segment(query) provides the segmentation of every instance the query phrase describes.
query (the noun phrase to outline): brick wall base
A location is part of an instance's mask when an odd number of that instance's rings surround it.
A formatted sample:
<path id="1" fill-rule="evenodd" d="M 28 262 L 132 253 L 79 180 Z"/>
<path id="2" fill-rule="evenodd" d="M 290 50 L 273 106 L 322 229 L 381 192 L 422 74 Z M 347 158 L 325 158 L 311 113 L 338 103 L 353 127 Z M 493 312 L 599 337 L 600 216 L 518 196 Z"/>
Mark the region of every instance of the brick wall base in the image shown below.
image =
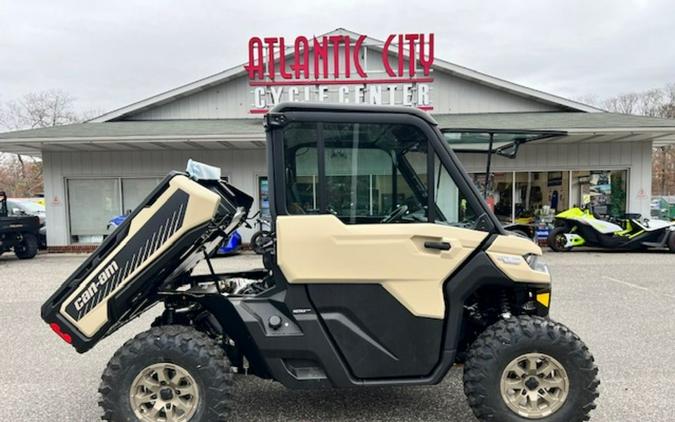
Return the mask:
<path id="1" fill-rule="evenodd" d="M 47 253 L 90 253 L 94 251 L 98 246 L 93 244 L 71 244 L 73 245 L 53 246 L 47 246 Z"/>

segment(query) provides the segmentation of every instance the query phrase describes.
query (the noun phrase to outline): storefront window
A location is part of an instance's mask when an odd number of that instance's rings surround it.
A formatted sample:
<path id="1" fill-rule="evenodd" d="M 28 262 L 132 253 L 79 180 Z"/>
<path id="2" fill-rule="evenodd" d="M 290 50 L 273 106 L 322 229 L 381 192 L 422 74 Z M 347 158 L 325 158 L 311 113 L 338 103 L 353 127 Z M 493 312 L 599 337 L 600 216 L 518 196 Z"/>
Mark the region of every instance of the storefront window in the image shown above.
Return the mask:
<path id="1" fill-rule="evenodd" d="M 140 205 L 150 192 L 159 184 L 162 178 L 111 178 L 89 179 L 71 179 L 67 181 L 70 218 L 70 233 L 73 241 L 79 243 L 100 243 L 109 232 L 108 224 L 112 218 L 124 214 L 129 214 Z"/>
<path id="2" fill-rule="evenodd" d="M 569 171 L 552 171 L 548 172 L 517 172 L 515 186 L 515 204 L 514 208 L 515 222 L 520 223 L 548 223 L 553 221 L 555 214 L 569 208 Z"/>
<path id="3" fill-rule="evenodd" d="M 575 205 L 592 209 L 595 213 L 601 216 L 610 216 L 619 217 L 626 213 L 626 194 L 627 170 L 593 170 L 591 171 L 576 171 L 572 173 L 572 200 Z"/>
<path id="4" fill-rule="evenodd" d="M 122 179 L 122 190 L 123 210 L 124 214 L 130 214 L 160 182 L 161 178 L 131 178 L 127 179 Z"/>
<path id="5" fill-rule="evenodd" d="M 67 180 L 70 218 L 70 227 L 71 235 L 76 242 L 85 243 L 100 243 L 107 231 L 107 223 L 113 217 L 121 214 L 120 179 L 112 178 L 110 179 L 79 179 Z"/>
<path id="6" fill-rule="evenodd" d="M 486 182 L 485 173 L 476 173 L 470 174 L 475 185 L 478 189 L 481 195 L 485 195 L 485 200 L 490 208 L 501 222 L 508 223 L 512 222 L 513 186 L 513 172 L 505 172 L 501 173 L 491 173 L 488 183 L 487 190 L 485 184 Z"/>

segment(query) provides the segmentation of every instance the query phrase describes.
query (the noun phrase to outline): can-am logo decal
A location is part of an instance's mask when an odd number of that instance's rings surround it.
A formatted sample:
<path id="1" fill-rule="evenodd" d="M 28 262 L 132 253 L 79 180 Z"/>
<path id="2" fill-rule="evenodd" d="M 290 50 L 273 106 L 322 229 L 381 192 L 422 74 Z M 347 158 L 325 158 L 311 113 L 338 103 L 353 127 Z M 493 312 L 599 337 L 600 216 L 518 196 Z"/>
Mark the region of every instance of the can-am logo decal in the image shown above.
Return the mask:
<path id="1" fill-rule="evenodd" d="M 425 110 L 432 110 L 430 95 L 431 72 L 434 59 L 434 33 L 389 34 L 384 43 L 374 41 L 365 36 L 333 35 L 318 37 L 299 36 L 292 40 L 287 40 L 283 37 L 251 37 L 248 46 L 248 63 L 246 67 L 253 96 L 251 113 L 265 113 L 274 105 L 284 101 L 295 102 L 318 102 L 380 104 L 413 106 Z"/>
<path id="2" fill-rule="evenodd" d="M 112 277 L 119 269 L 118 264 L 114 260 L 99 273 L 96 279 L 92 280 L 80 296 L 76 299 L 74 303 L 76 310 L 81 310 L 91 299 Z"/>

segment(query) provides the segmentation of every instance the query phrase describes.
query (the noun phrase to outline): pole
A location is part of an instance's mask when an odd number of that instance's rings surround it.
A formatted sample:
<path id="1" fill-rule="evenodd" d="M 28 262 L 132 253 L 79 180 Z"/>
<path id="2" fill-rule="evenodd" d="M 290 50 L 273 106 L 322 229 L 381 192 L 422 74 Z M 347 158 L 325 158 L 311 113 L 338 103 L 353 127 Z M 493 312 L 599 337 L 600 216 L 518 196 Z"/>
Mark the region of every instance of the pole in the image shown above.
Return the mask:
<path id="1" fill-rule="evenodd" d="M 489 181 L 490 179 L 491 161 L 493 147 L 494 137 L 494 133 L 490 133 L 487 159 L 486 171 L 485 178 L 484 195 L 484 199 L 487 199 L 488 187 Z"/>

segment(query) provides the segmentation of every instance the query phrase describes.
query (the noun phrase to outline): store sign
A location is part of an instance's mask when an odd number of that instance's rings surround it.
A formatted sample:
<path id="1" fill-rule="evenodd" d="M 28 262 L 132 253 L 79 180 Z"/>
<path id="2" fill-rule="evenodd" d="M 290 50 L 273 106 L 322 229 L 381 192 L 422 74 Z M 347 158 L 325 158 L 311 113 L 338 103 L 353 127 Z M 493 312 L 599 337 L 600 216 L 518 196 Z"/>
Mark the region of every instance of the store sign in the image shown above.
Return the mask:
<path id="1" fill-rule="evenodd" d="M 279 102 L 325 102 L 400 105 L 413 106 L 426 110 L 433 110 L 430 95 L 431 72 L 434 59 L 434 34 L 390 34 L 382 45 L 369 44 L 365 35 L 354 38 L 347 35 L 334 35 L 310 38 L 301 35 L 291 41 L 281 37 L 252 37 L 249 41 L 247 70 L 253 97 L 251 113 L 264 113 Z M 380 63 L 373 63 L 371 55 Z"/>

